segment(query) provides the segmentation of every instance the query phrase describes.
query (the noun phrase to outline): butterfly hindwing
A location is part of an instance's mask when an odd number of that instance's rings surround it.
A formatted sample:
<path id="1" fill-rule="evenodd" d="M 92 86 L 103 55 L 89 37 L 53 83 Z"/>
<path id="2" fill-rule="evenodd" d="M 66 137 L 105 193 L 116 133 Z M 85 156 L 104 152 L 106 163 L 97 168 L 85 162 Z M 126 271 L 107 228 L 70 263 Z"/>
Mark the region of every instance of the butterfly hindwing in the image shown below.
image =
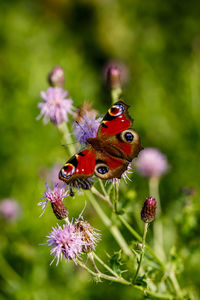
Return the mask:
<path id="1" fill-rule="evenodd" d="M 94 172 L 95 166 L 95 152 L 93 148 L 89 145 L 89 146 L 85 148 L 81 151 L 73 156 L 72 157 L 71 159 L 67 161 L 60 171 L 59 176 L 60 179 L 66 182 L 69 186 L 74 187 L 78 187 L 84 189 L 88 189 L 91 187 L 92 183 L 90 179 Z"/>

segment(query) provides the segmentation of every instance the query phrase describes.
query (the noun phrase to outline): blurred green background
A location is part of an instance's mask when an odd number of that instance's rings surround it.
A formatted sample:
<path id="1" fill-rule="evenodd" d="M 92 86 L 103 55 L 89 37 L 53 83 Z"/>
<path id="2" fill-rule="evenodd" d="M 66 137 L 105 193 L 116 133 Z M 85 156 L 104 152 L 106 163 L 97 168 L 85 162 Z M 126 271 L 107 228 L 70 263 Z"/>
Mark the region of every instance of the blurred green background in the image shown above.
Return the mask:
<path id="1" fill-rule="evenodd" d="M 175 244 L 181 272 L 179 276 L 181 286 L 192 293 L 194 299 L 199 299 L 200 275 L 200 254 L 199 231 L 200 215 L 198 191 L 200 143 L 199 139 L 200 127 L 200 2 L 195 1 L 129 0 L 85 0 L 81 1 L 59 0 L 32 1 L 28 0 L 14 1 L 0 1 L 0 113 L 1 147 L 0 154 L 1 176 L 0 185 L 1 199 L 11 197 L 19 201 L 21 209 L 20 218 L 15 222 L 0 221 L 0 299 L 97 299 L 143 299 L 142 295 L 131 288 L 105 282 L 99 284 L 93 283 L 89 276 L 70 262 L 49 266 L 51 260 L 48 248 L 39 244 L 45 243 L 45 237 L 56 221 L 49 207 L 43 217 L 39 218 L 40 210 L 37 205 L 45 188 L 45 180 L 41 174 L 56 163 L 62 164 L 67 158 L 55 126 L 51 124 L 44 126 L 41 121 L 35 121 L 39 113 L 37 106 L 40 92 L 48 87 L 46 76 L 56 64 L 64 68 L 66 76 L 66 87 L 76 106 L 80 105 L 85 99 L 93 103 L 102 115 L 111 104 L 103 75 L 104 66 L 112 60 L 122 63 L 125 69 L 126 81 L 124 85 L 125 101 L 132 106 L 130 111 L 135 120 L 134 126 L 140 134 L 144 147 L 157 147 L 167 156 L 171 169 L 162 180 L 160 190 L 164 215 L 166 252 L 168 256 L 171 248 Z M 102 256 L 119 249 L 93 210 L 88 204 L 86 215 L 91 223 L 102 231 L 102 240 L 97 251 Z M 138 214 L 144 200 L 148 193 L 148 182 L 134 173 L 128 189 L 135 189 L 137 193 L 130 214 Z M 77 216 L 84 206 L 85 200 L 83 196 L 69 200 L 68 206 L 71 216 Z M 196 194 L 188 200 L 180 194 L 180 187 L 191 187 L 196 189 Z"/>

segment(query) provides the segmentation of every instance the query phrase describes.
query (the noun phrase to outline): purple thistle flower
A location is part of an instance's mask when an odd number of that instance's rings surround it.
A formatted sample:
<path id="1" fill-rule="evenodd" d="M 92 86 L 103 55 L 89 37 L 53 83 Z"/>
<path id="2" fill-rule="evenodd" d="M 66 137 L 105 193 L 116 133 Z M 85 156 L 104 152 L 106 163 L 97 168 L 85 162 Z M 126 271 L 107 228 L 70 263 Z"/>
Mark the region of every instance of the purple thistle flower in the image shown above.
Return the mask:
<path id="1" fill-rule="evenodd" d="M 87 139 L 96 137 L 99 126 L 102 119 L 103 118 L 97 118 L 96 120 L 96 115 L 95 113 L 91 115 L 92 114 L 88 112 L 87 111 L 79 122 L 74 122 L 74 126 L 73 124 L 75 138 L 81 143 L 87 144 Z"/>
<path id="2" fill-rule="evenodd" d="M 59 187 L 58 182 L 56 185 L 55 183 L 53 189 L 51 189 L 46 183 L 46 188 L 43 199 L 45 199 L 45 200 L 38 203 L 38 205 L 40 205 L 42 210 L 42 214 L 41 214 L 42 216 L 47 206 L 47 203 L 50 202 L 52 206 L 54 213 L 58 219 L 63 219 L 67 217 L 68 213 L 68 212 L 63 203 L 63 199 L 69 196 L 69 191 L 67 191 L 63 188 L 65 187 Z"/>
<path id="3" fill-rule="evenodd" d="M 76 264 L 75 258 L 79 256 L 79 255 L 82 251 L 83 244 L 85 244 L 82 240 L 82 236 L 81 232 L 76 232 L 75 229 L 75 225 L 71 223 L 69 224 L 64 224 L 62 229 L 62 227 L 58 225 L 56 226 L 58 227 L 53 227 L 52 230 L 47 238 L 48 238 L 47 243 L 49 244 L 47 245 L 51 247 L 51 252 L 50 252 L 54 257 L 54 258 L 51 263 L 52 264 L 57 257 L 57 261 L 56 265 L 58 265 L 59 261 L 62 260 L 63 256 L 68 260 L 73 260 Z"/>
<path id="4" fill-rule="evenodd" d="M 151 197 L 149 197 L 149 199 L 148 197 L 144 203 L 143 207 L 141 211 L 141 218 L 145 223 L 149 223 L 153 221 L 155 217 L 156 213 L 156 205 L 157 203 L 155 199 Z"/>
<path id="5" fill-rule="evenodd" d="M 146 148 L 140 152 L 138 158 L 136 162 L 136 167 L 138 171 L 142 176 L 150 178 L 151 177 L 159 177 L 165 173 L 169 168 L 167 160 L 165 156 L 158 150 L 154 148 Z"/>
<path id="6" fill-rule="evenodd" d="M 0 214 L 2 217 L 3 218 L 8 221 L 14 221 L 18 218 L 20 211 L 19 203 L 15 200 L 10 198 L 4 198 L 0 203 Z"/>
<path id="7" fill-rule="evenodd" d="M 73 103 L 72 99 L 70 99 L 66 98 L 68 94 L 68 92 L 63 90 L 62 88 L 56 87 L 55 88 L 51 87 L 49 88 L 48 88 L 46 92 L 42 91 L 41 94 L 41 98 L 45 101 L 39 103 L 38 106 L 41 110 L 40 114 L 38 118 L 44 116 L 44 123 L 48 123 L 48 117 L 55 125 L 59 125 L 63 122 L 67 122 L 68 120 L 68 114 L 72 114 L 72 107 L 73 109 L 72 103 Z"/>

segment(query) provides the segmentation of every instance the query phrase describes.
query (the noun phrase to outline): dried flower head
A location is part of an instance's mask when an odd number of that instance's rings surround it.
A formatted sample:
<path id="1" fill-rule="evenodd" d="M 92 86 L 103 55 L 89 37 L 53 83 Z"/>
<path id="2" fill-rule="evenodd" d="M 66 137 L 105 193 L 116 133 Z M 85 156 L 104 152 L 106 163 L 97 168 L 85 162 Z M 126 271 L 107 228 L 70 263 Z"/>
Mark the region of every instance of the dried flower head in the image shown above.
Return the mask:
<path id="1" fill-rule="evenodd" d="M 156 213 L 156 205 L 157 203 L 155 199 L 151 197 L 149 197 L 149 199 L 148 197 L 144 203 L 143 207 L 141 211 L 141 218 L 145 223 L 149 223 L 153 221 L 155 217 Z"/>
<path id="2" fill-rule="evenodd" d="M 38 205 L 42 206 L 41 209 L 42 209 L 42 213 L 41 216 L 43 214 L 46 208 L 48 202 L 50 202 L 54 213 L 57 218 L 60 219 L 64 219 L 67 217 L 68 213 L 67 209 L 66 208 L 63 203 L 63 199 L 69 196 L 69 191 L 67 191 L 63 188 L 65 187 L 59 187 L 58 182 L 56 185 L 55 183 L 53 189 L 52 189 L 47 185 L 46 184 L 46 188 L 44 196 L 42 199 L 46 199 L 43 201 L 38 203 Z"/>
<path id="3" fill-rule="evenodd" d="M 11 198 L 6 198 L 2 200 L 1 199 L 0 206 L 0 213 L 1 217 L 8 221 L 14 221 L 18 218 L 20 211 L 19 203 L 15 200 Z"/>
<path id="4" fill-rule="evenodd" d="M 82 251 L 85 253 L 87 253 L 93 251 L 99 238 L 100 234 L 95 231 L 95 230 L 88 222 L 84 221 L 79 221 L 79 220 L 75 222 L 75 231 L 82 234 L 82 240 L 84 243 L 82 247 Z"/>
<path id="5" fill-rule="evenodd" d="M 41 94 L 41 98 L 45 101 L 39 103 L 38 106 L 41 110 L 40 114 L 38 118 L 44 116 L 44 123 L 47 123 L 49 118 L 55 125 L 58 125 L 64 122 L 68 122 L 68 114 L 72 114 L 72 107 L 73 109 L 72 103 L 73 103 L 72 99 L 66 98 L 68 94 L 68 92 L 63 90 L 62 88 L 56 87 L 55 88 L 51 87 L 49 88 L 48 88 L 46 92 L 42 91 Z"/>
<path id="6" fill-rule="evenodd" d="M 53 87 L 57 87 L 64 88 L 65 81 L 64 70 L 59 66 L 54 67 L 53 69 L 48 76 L 48 80 L 50 85 Z"/>
<path id="7" fill-rule="evenodd" d="M 102 119 L 103 118 L 97 118 L 96 120 L 96 115 L 94 114 L 92 115 L 88 112 L 86 112 L 83 118 L 78 122 L 74 122 L 74 124 L 73 126 L 75 138 L 81 143 L 87 144 L 87 139 L 96 137 L 99 126 Z"/>
<path id="8" fill-rule="evenodd" d="M 159 177 L 163 175 L 168 169 L 169 168 L 167 160 L 165 156 L 158 150 L 154 148 L 146 148 L 140 152 L 138 158 L 136 162 L 136 167 L 138 171 L 141 175 L 149 178 L 152 177 Z"/>
<path id="9" fill-rule="evenodd" d="M 76 232 L 75 229 L 75 225 L 70 223 L 71 224 L 67 224 L 63 225 L 63 229 L 61 226 L 57 225 L 57 227 L 53 227 L 51 232 L 50 233 L 47 237 L 48 238 L 47 243 L 49 244 L 47 245 L 51 247 L 51 253 L 54 257 L 53 261 L 51 262 L 52 264 L 55 259 L 57 259 L 57 265 L 59 262 L 59 260 L 62 260 L 63 255 L 66 260 L 73 260 L 76 264 L 75 258 L 79 256 L 82 250 L 83 244 L 82 238 L 82 234 L 80 232 Z"/>
<path id="10" fill-rule="evenodd" d="M 82 105 L 76 109 L 75 113 L 74 114 L 74 120 L 77 122 L 81 122 L 84 118 L 84 117 L 86 114 L 90 116 L 91 120 L 92 118 L 96 118 L 97 114 L 97 111 L 96 110 L 92 108 L 92 104 L 87 102 L 88 101 L 84 101 Z"/>

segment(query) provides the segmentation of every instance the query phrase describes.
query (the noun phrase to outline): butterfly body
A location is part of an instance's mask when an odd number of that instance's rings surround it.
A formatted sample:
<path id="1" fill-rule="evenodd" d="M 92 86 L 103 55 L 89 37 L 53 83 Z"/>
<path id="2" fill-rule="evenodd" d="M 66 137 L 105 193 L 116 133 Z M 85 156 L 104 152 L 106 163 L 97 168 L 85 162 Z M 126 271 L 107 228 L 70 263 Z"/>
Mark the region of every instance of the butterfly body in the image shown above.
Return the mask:
<path id="1" fill-rule="evenodd" d="M 87 139 L 88 145 L 83 150 L 76 154 L 64 165 L 59 174 L 59 178 L 72 187 L 79 187 L 85 189 L 89 189 L 92 184 L 91 178 L 93 174 L 102 179 L 122 178 L 120 177 L 127 169 L 129 164 L 138 153 L 142 149 L 139 136 L 131 127 L 133 123 L 133 120 L 128 113 L 128 106 L 123 101 L 119 101 L 113 105 L 112 105 L 104 117 L 98 129 L 97 137 Z"/>

